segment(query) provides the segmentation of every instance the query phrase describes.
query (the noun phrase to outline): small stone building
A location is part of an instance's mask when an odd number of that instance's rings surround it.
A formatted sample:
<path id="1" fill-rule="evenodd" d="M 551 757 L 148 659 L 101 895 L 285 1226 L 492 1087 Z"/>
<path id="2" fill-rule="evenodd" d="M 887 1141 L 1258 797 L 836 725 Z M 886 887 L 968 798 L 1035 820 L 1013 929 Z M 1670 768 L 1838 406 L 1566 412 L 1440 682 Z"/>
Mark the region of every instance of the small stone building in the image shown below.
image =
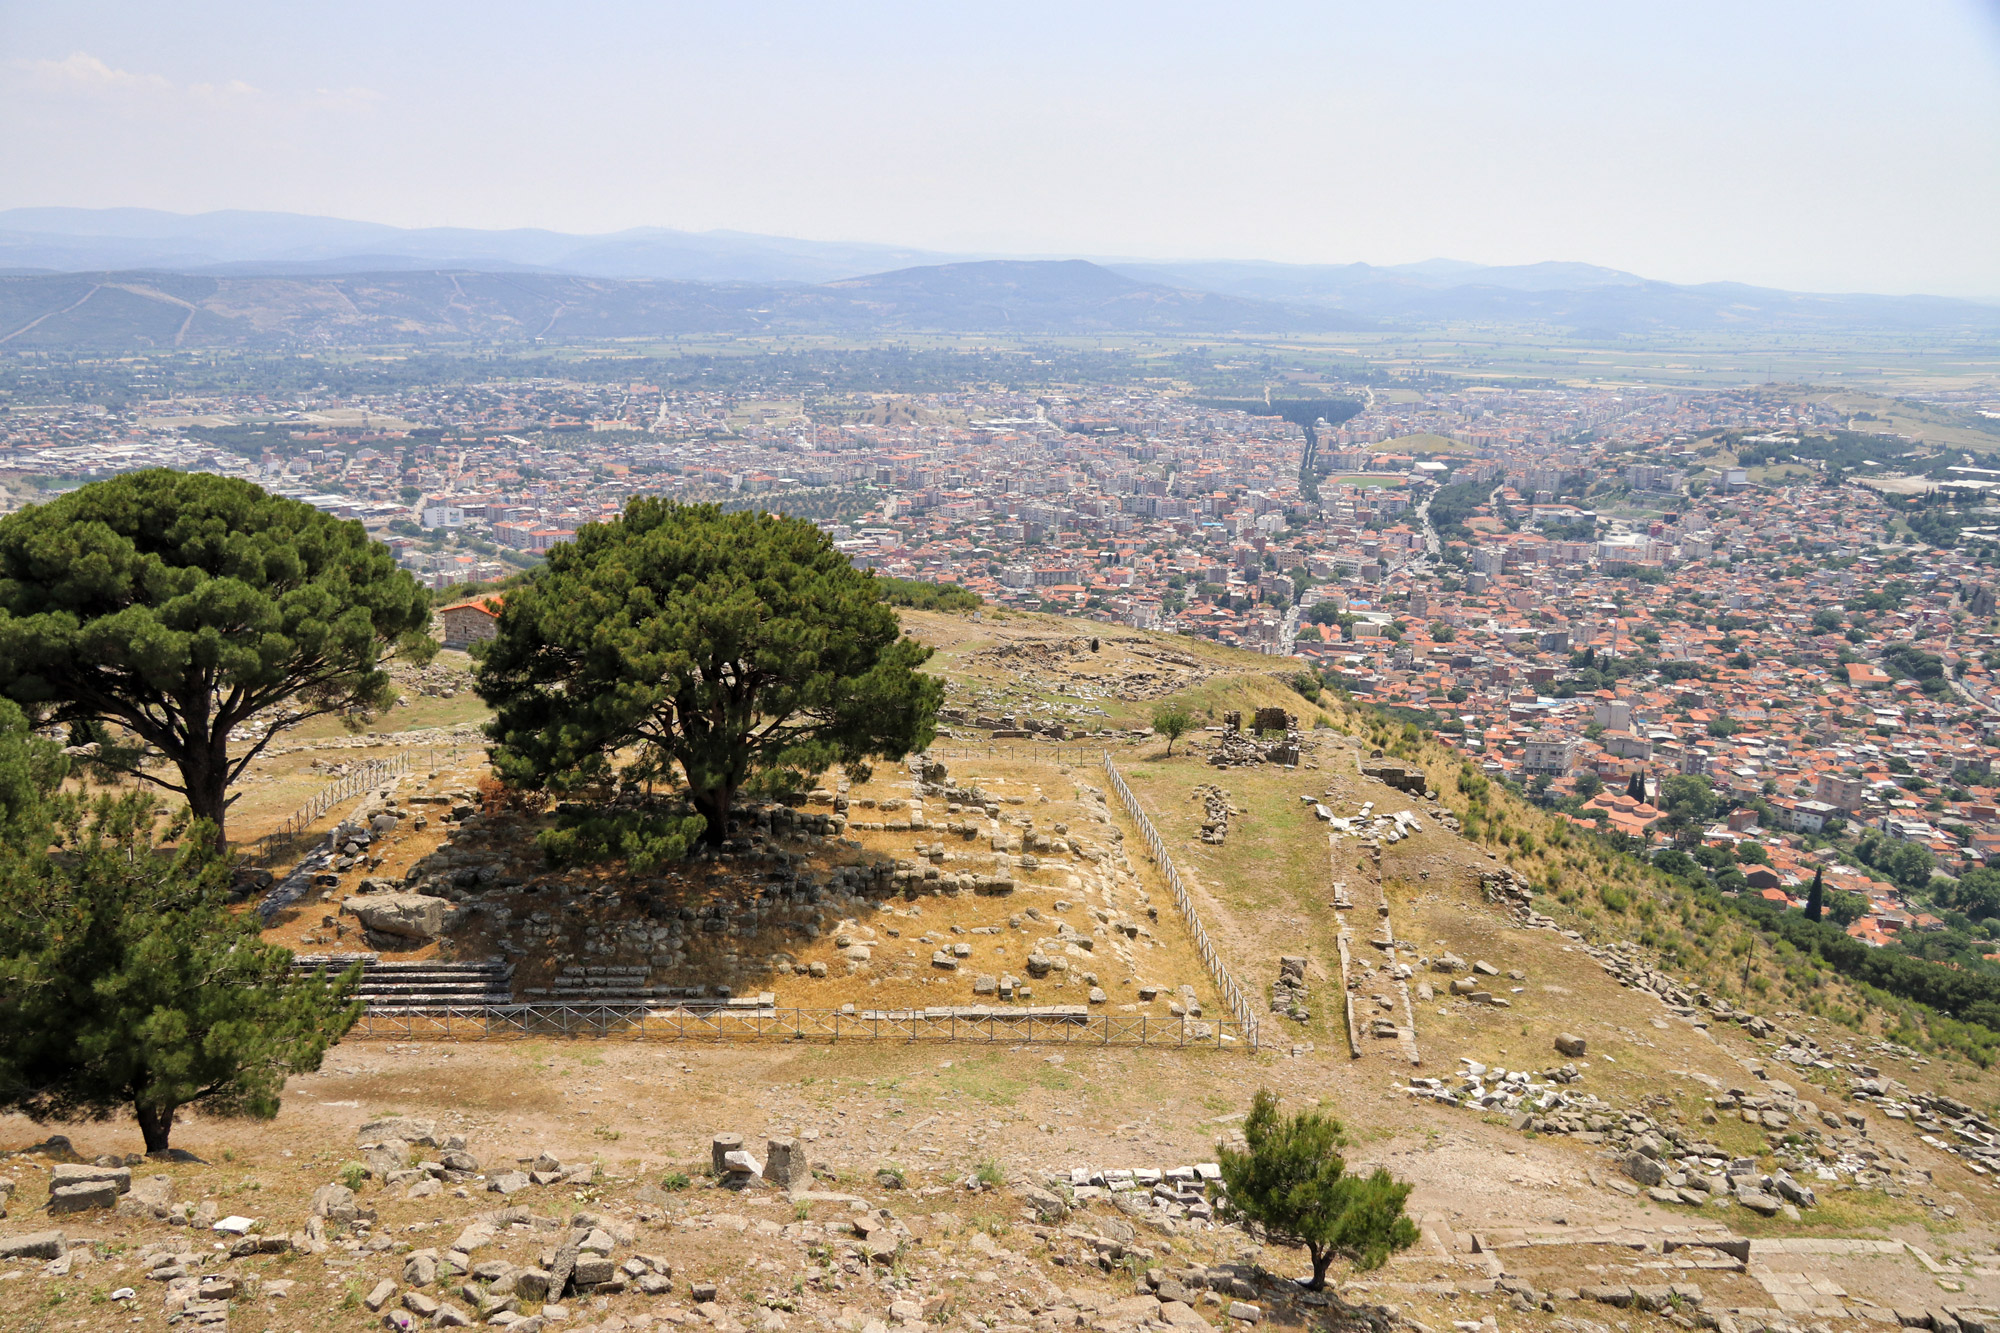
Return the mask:
<path id="1" fill-rule="evenodd" d="M 437 614 L 443 630 L 444 647 L 460 649 L 467 648 L 473 644 L 494 638 L 497 632 L 497 621 L 504 599 L 500 594 L 474 598 L 444 607 Z"/>

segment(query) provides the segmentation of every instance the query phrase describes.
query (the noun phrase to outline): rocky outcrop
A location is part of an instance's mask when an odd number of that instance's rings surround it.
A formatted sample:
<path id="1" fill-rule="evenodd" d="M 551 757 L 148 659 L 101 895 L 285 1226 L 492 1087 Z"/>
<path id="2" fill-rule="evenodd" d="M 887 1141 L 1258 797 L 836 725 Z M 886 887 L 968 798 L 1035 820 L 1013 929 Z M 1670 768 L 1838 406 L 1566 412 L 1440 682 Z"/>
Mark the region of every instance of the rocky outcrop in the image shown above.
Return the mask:
<path id="1" fill-rule="evenodd" d="M 350 897 L 343 901 L 341 910 L 356 917 L 368 932 L 394 940 L 426 943 L 444 934 L 456 920 L 456 909 L 449 900 L 418 893 L 394 892 Z"/>

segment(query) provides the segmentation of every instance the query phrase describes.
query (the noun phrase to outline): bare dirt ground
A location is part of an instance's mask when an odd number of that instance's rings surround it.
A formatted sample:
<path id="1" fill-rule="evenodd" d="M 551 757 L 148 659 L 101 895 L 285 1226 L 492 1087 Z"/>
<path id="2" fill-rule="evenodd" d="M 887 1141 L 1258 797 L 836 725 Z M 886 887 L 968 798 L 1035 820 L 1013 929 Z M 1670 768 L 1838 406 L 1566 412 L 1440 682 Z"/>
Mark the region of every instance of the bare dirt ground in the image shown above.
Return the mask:
<path id="1" fill-rule="evenodd" d="M 1273 676 L 1284 672 L 1284 661 L 1245 653 L 1202 640 L 1142 632 L 1034 613 L 989 611 L 980 614 L 903 611 L 904 631 L 937 651 L 927 669 L 948 681 L 946 730 L 958 736 L 984 735 L 993 729 L 971 725 L 981 716 L 1064 721 L 1072 732 L 1147 727 L 1156 702 L 1170 696 L 1203 710 L 1224 694 L 1237 699 L 1244 684 L 1262 681 L 1266 693 L 1279 689 Z"/>

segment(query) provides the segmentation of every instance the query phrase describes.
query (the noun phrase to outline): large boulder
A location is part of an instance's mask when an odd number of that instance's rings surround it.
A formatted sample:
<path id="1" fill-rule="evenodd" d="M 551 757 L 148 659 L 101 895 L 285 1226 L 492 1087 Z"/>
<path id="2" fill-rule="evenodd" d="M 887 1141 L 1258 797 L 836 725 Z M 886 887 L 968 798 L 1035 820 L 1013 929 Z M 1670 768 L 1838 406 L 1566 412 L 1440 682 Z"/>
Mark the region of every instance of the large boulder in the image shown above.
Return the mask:
<path id="1" fill-rule="evenodd" d="M 386 1180 L 388 1176 L 409 1166 L 409 1145 L 402 1140 L 392 1138 L 379 1142 L 362 1144 L 360 1148 L 361 1158 L 375 1177 Z"/>
<path id="2" fill-rule="evenodd" d="M 440 936 L 455 919 L 456 908 L 448 899 L 407 891 L 346 898 L 342 903 L 343 910 L 357 917 L 367 930 L 376 934 L 419 942 L 427 942 Z"/>

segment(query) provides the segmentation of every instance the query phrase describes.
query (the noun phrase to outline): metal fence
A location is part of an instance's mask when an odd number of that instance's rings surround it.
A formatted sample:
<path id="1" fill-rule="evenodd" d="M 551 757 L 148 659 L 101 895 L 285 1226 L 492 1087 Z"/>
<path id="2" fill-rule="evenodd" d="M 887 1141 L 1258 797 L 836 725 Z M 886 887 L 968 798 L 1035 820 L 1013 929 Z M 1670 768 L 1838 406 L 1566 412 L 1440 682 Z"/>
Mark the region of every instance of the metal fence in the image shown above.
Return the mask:
<path id="1" fill-rule="evenodd" d="M 1219 952 L 1208 937 L 1193 903 L 1162 839 L 1107 753 L 1101 758 L 1107 777 L 1145 838 L 1149 849 L 1171 888 L 1200 956 L 1216 982 L 1228 1007 L 1252 1050 L 1258 1048 L 1259 1024 L 1254 1010 L 1227 970 Z"/>
<path id="2" fill-rule="evenodd" d="M 1032 744 L 993 743 L 982 745 L 958 746 L 930 746 L 924 754 L 949 759 L 992 759 L 1009 760 L 1022 759 L 1039 762 L 1050 762 L 1082 765 L 1094 762 L 1103 752 L 1101 745 L 1082 747 L 1064 744 Z"/>
<path id="3" fill-rule="evenodd" d="M 1069 1018 L 1025 1014 L 935 1015 L 917 1011 L 847 1013 L 836 1010 L 784 1009 L 738 1010 L 651 1010 L 628 1005 L 528 1004 L 435 1009 L 419 1013 L 365 1012 L 347 1036 L 348 1040 L 470 1041 L 573 1037 L 669 1042 L 838 1041 L 938 1042 L 1219 1049 L 1246 1040 L 1241 1025 L 1230 1021 L 1119 1015 L 1092 1015 Z"/>
<path id="4" fill-rule="evenodd" d="M 311 827 L 332 808 L 388 780 L 418 767 L 434 768 L 478 747 L 462 746 L 445 748 L 402 749 L 394 757 L 372 760 L 317 792 L 270 833 L 251 843 L 250 855 L 257 860 L 271 860 L 295 854 L 312 840 Z"/>

